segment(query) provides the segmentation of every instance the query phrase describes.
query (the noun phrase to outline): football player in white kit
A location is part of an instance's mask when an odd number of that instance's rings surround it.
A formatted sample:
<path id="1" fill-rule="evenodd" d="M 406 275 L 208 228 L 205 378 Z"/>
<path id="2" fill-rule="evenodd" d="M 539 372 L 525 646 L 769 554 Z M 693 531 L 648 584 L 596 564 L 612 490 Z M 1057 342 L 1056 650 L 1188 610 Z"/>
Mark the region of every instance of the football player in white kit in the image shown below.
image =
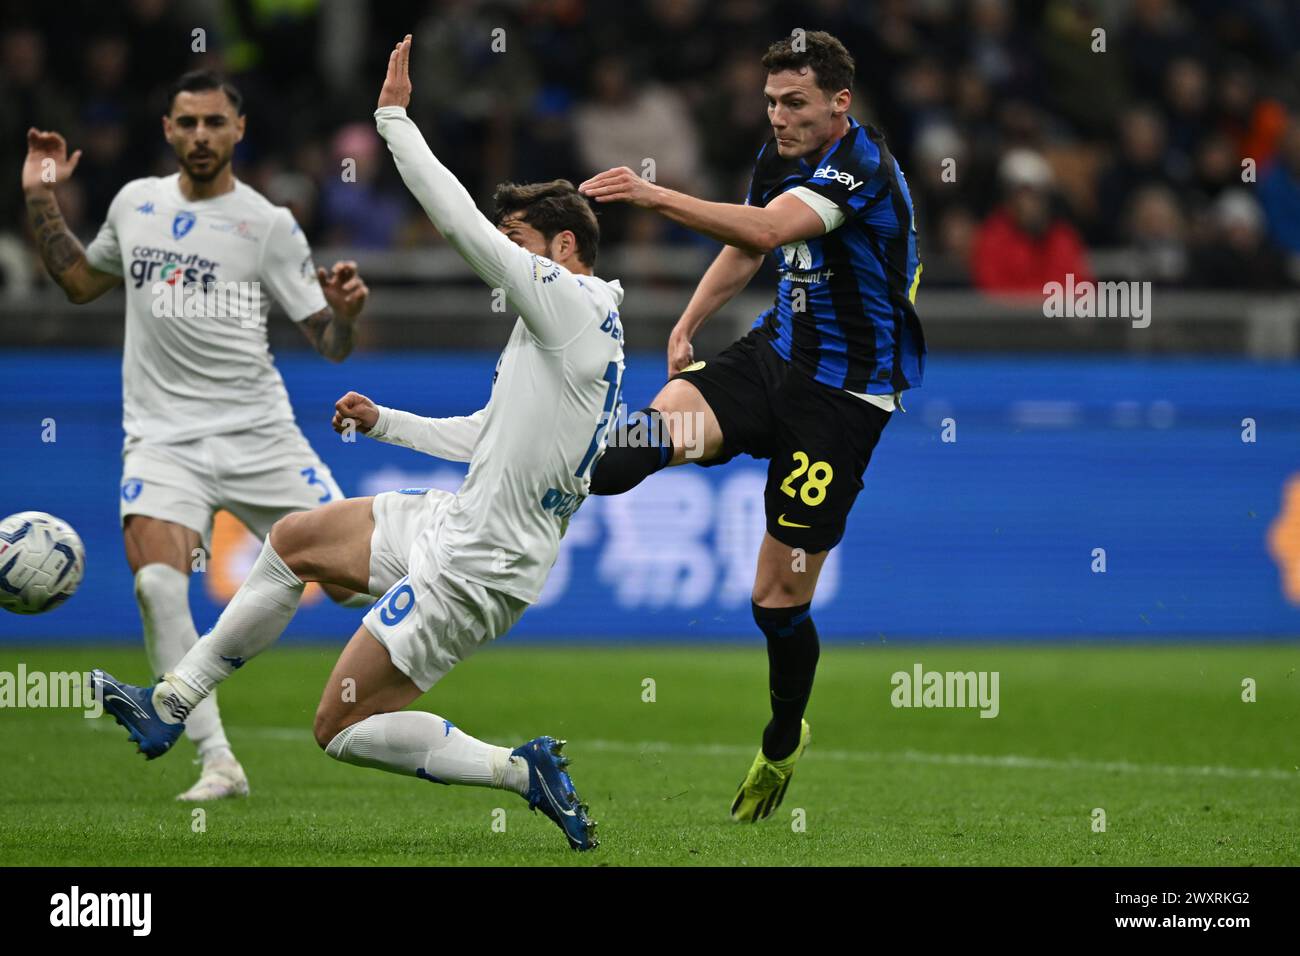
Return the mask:
<path id="1" fill-rule="evenodd" d="M 404 110 L 409 97 L 409 35 L 393 50 L 375 118 L 403 179 L 441 233 L 490 287 L 501 290 L 520 315 L 499 361 L 488 406 L 466 417 L 429 419 L 379 406 L 352 392 L 336 403 L 335 429 L 356 428 L 372 437 L 471 465 L 459 492 L 394 492 L 333 503 L 277 521 L 247 579 L 209 634 L 153 688 L 133 687 L 97 670 L 93 679 L 106 707 L 150 759 L 167 751 L 192 712 L 221 681 L 276 640 L 294 613 L 306 582 L 319 581 L 384 595 L 365 616 L 326 683 L 315 718 L 315 739 L 335 759 L 437 782 L 513 789 L 560 826 L 574 850 L 595 847 L 594 828 L 564 767 L 560 741 L 540 736 L 512 750 L 473 738 L 442 717 L 405 709 L 470 653 L 509 630 L 540 593 L 572 514 L 588 494 L 590 470 L 601 452 L 620 389 L 623 366 L 620 286 L 592 275 L 599 230 L 592 210 L 568 181 L 498 188 L 496 225 L 478 212 L 469 194 L 433 154 Z"/>
<path id="2" fill-rule="evenodd" d="M 123 375 L 125 437 L 119 511 L 150 663 L 156 676 L 170 671 L 199 639 L 188 604 L 189 574 L 200 544 L 209 546 L 214 512 L 225 508 L 262 539 L 281 516 L 344 497 L 331 474 L 296 427 L 283 382 L 268 351 L 266 324 L 270 296 L 275 298 L 326 358 L 340 362 L 353 348 L 353 326 L 369 294 L 353 263 L 337 263 L 329 273 L 315 268 L 307 240 L 291 214 L 234 177 L 230 159 L 246 128 L 238 91 L 210 72 L 185 74 L 172 88 L 162 126 L 181 168 L 172 176 L 135 179 L 119 191 L 95 240 L 84 250 L 62 218 L 53 187 L 69 179 L 79 160 L 58 133 L 30 130 L 22 180 L 32 230 L 48 273 L 74 303 L 86 303 L 125 284 L 126 318 Z M 188 728 L 203 764 L 198 782 L 178 799 L 203 800 L 248 794 L 248 779 L 229 746 L 214 698 L 191 714 Z M 331 586 L 331 598 L 364 607 L 371 599 Z"/>

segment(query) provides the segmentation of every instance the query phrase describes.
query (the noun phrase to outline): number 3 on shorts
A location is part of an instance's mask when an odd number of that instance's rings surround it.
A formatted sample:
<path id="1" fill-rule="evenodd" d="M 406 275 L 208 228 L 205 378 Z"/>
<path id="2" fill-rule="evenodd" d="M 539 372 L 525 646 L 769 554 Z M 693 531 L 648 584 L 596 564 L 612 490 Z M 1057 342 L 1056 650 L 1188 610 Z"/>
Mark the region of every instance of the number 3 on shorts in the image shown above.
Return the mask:
<path id="1" fill-rule="evenodd" d="M 792 498 L 798 495 L 803 502 L 810 506 L 820 505 L 826 495 L 826 489 L 833 478 L 833 469 L 827 462 L 821 461 L 810 463 L 808 455 L 802 451 L 797 451 L 792 454 L 796 464 L 794 470 L 785 478 L 780 487 L 783 492 Z M 791 483 L 806 472 L 807 476 L 801 489 L 797 494 Z"/>
<path id="2" fill-rule="evenodd" d="M 308 486 L 318 486 L 323 489 L 321 497 L 317 500 L 319 505 L 330 501 L 333 497 L 331 488 L 321 477 L 317 475 L 315 467 L 306 467 L 301 470 L 300 474 L 307 479 Z"/>

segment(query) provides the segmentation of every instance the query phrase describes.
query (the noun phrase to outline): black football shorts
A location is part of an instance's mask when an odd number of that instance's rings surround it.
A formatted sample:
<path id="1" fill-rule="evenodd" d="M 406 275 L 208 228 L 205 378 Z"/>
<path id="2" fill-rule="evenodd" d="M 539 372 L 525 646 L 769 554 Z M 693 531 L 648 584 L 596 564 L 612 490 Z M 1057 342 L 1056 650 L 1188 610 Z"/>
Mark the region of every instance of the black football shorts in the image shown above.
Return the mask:
<path id="1" fill-rule="evenodd" d="M 722 464 L 743 453 L 757 459 L 770 459 L 765 492 L 767 531 L 777 540 L 811 554 L 830 549 L 841 540 L 852 505 L 863 486 L 862 476 L 891 413 L 844 391 L 823 384 L 798 371 L 776 353 L 768 334 L 758 327 L 708 361 L 695 363 L 673 376 L 690 382 L 699 390 L 719 421 L 725 442 L 719 456 L 699 464 L 710 466 Z"/>

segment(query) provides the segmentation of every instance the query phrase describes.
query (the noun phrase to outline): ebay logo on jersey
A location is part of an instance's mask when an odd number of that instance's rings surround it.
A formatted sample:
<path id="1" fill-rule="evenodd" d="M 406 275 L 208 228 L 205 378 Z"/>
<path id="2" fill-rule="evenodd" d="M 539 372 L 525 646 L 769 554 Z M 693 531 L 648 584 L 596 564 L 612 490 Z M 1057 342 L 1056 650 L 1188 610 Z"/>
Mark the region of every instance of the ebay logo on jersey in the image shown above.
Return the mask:
<path id="1" fill-rule="evenodd" d="M 850 192 L 862 185 L 862 181 L 858 180 L 845 171 L 840 171 L 836 168 L 832 166 L 825 166 L 816 170 L 813 178 L 823 178 L 839 182 L 849 187 Z"/>

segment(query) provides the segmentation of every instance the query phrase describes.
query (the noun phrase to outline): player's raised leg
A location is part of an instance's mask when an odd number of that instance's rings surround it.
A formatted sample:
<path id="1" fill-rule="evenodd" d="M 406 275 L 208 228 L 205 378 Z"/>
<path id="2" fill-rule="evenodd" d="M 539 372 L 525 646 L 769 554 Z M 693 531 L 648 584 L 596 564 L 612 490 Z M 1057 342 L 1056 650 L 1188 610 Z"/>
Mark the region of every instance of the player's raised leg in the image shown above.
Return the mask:
<path id="1" fill-rule="evenodd" d="M 275 641 L 293 617 L 307 581 L 326 581 L 360 592 L 370 588 L 370 543 L 374 525 L 371 497 L 337 501 L 312 511 L 290 514 L 275 524 L 243 585 L 205 638 L 197 643 L 151 688 L 135 688 L 97 670 L 93 679 L 103 691 L 104 708 L 125 726 L 143 753 L 151 759 L 166 752 L 220 682 Z"/>
<path id="2" fill-rule="evenodd" d="M 667 382 L 649 406 L 631 414 L 610 436 L 606 449 L 598 460 L 591 476 L 591 493 L 599 495 L 621 494 L 633 488 L 650 475 L 665 467 L 691 462 L 703 463 L 717 456 L 723 448 L 723 434 L 716 415 L 698 389 L 687 380 L 675 379 Z"/>
<path id="3" fill-rule="evenodd" d="M 424 693 L 414 681 L 395 666 L 389 651 L 363 624 L 344 649 L 324 689 L 314 722 L 315 739 L 328 755 L 343 762 L 419 778 L 438 784 L 478 786 L 513 791 L 526 799 L 531 809 L 539 809 L 561 828 L 573 849 L 584 850 L 596 847 L 595 822 L 589 819 L 564 768 L 570 761 L 559 754 L 564 742 L 541 736 L 513 749 L 490 744 L 468 735 L 447 719 L 428 712 L 402 710 Z M 401 581 L 384 600 L 411 609 L 410 585 Z"/>

